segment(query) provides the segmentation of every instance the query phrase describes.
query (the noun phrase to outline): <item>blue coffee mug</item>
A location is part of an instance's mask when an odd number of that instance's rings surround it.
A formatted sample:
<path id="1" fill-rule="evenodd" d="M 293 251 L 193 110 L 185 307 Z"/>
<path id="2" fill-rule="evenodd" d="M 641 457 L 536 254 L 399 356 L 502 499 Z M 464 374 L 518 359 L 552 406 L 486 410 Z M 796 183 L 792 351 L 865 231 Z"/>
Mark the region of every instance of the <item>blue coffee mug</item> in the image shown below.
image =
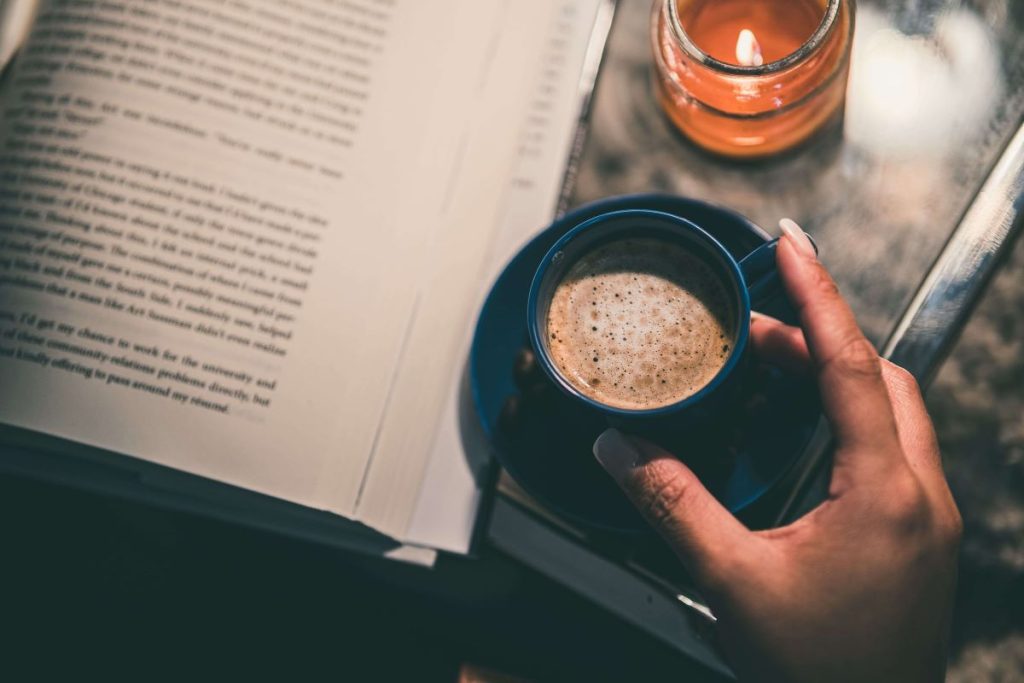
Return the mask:
<path id="1" fill-rule="evenodd" d="M 629 209 L 600 214 L 574 227 L 553 245 L 542 260 L 533 278 L 528 299 L 527 321 L 530 340 L 538 362 L 545 373 L 569 398 L 606 417 L 608 424 L 649 438 L 670 449 L 682 439 L 690 441 L 703 435 L 716 433 L 728 423 L 729 409 L 736 397 L 748 366 L 751 308 L 760 308 L 784 293 L 774 264 L 778 240 L 767 242 L 740 260 L 735 259 L 722 244 L 693 222 L 668 213 L 643 209 Z M 628 238 L 653 238 L 678 244 L 710 266 L 732 292 L 736 334 L 729 357 L 716 375 L 700 390 L 675 403 L 651 409 L 626 409 L 604 404 L 584 394 L 563 375 L 551 358 L 547 330 L 548 311 L 555 290 L 565 274 L 582 256 L 607 243 Z"/>

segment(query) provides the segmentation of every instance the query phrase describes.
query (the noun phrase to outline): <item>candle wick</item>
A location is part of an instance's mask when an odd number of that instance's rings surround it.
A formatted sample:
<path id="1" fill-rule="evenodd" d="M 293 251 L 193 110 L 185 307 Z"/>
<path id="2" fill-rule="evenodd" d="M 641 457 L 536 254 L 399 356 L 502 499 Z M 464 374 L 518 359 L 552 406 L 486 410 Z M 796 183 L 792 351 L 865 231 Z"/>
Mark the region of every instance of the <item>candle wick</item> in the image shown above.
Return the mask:
<path id="1" fill-rule="evenodd" d="M 760 46 L 754 34 L 751 30 L 745 28 L 740 31 L 736 46 L 736 56 L 738 64 L 742 66 L 762 66 L 764 62 Z"/>

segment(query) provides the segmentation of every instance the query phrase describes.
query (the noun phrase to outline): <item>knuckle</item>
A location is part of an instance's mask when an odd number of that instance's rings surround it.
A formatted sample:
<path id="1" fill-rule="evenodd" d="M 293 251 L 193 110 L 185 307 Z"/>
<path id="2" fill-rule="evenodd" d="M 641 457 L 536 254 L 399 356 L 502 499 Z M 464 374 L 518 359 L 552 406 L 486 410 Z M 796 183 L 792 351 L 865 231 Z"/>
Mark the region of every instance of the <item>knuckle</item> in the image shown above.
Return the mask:
<path id="1" fill-rule="evenodd" d="M 684 505 L 690 491 L 690 486 L 683 478 L 666 473 L 654 462 L 645 467 L 640 481 L 637 485 L 636 499 L 642 511 L 652 524 L 662 528 L 672 527 L 677 511 Z"/>
<path id="2" fill-rule="evenodd" d="M 898 477 L 892 481 L 882 502 L 884 514 L 896 530 L 903 533 L 917 533 L 928 520 L 926 499 L 925 494 L 920 484 L 913 475 L 909 473 Z"/>
<path id="3" fill-rule="evenodd" d="M 834 280 L 822 264 L 816 263 L 809 273 L 810 282 L 806 296 L 799 296 L 794 303 L 798 313 L 802 315 L 805 310 L 813 303 L 822 301 L 830 302 L 841 297 L 838 286 Z"/>
<path id="4" fill-rule="evenodd" d="M 832 299 L 840 296 L 839 288 L 835 281 L 822 264 L 817 263 L 811 272 L 812 284 L 815 296 L 825 299 Z"/>
<path id="5" fill-rule="evenodd" d="M 886 372 L 889 377 L 891 382 L 897 386 L 902 393 L 909 395 L 921 393 L 916 377 L 904 368 L 888 361 L 885 361 L 886 367 Z"/>
<path id="6" fill-rule="evenodd" d="M 841 374 L 863 377 L 880 377 L 882 372 L 881 360 L 874 346 L 864 336 L 858 335 L 842 344 L 837 352 L 827 360 L 824 365 L 835 367 Z"/>

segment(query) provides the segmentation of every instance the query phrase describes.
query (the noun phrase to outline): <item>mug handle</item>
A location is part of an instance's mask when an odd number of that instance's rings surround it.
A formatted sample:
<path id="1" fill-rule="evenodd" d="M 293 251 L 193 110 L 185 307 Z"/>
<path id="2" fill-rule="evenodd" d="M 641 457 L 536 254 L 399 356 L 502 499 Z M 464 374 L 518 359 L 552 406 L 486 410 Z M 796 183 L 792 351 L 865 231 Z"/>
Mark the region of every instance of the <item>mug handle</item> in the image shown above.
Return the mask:
<path id="1" fill-rule="evenodd" d="M 776 253 L 779 239 L 777 238 L 763 244 L 741 260 L 739 266 L 747 285 L 752 309 L 780 318 L 786 318 L 791 310 L 776 265 Z M 811 239 L 816 252 L 819 251 L 815 242 Z"/>

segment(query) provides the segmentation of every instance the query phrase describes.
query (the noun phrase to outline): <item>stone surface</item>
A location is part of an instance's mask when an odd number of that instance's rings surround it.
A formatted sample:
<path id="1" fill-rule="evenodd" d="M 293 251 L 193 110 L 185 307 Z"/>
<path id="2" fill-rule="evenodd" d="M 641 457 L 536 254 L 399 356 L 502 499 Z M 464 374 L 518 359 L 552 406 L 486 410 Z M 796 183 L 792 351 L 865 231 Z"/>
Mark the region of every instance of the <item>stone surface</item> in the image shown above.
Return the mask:
<path id="1" fill-rule="evenodd" d="M 1024 241 L 1019 241 L 963 333 L 962 337 L 928 393 L 928 405 L 936 425 L 949 480 L 965 521 L 957 606 L 954 623 L 949 681 L 1024 681 Z"/>

